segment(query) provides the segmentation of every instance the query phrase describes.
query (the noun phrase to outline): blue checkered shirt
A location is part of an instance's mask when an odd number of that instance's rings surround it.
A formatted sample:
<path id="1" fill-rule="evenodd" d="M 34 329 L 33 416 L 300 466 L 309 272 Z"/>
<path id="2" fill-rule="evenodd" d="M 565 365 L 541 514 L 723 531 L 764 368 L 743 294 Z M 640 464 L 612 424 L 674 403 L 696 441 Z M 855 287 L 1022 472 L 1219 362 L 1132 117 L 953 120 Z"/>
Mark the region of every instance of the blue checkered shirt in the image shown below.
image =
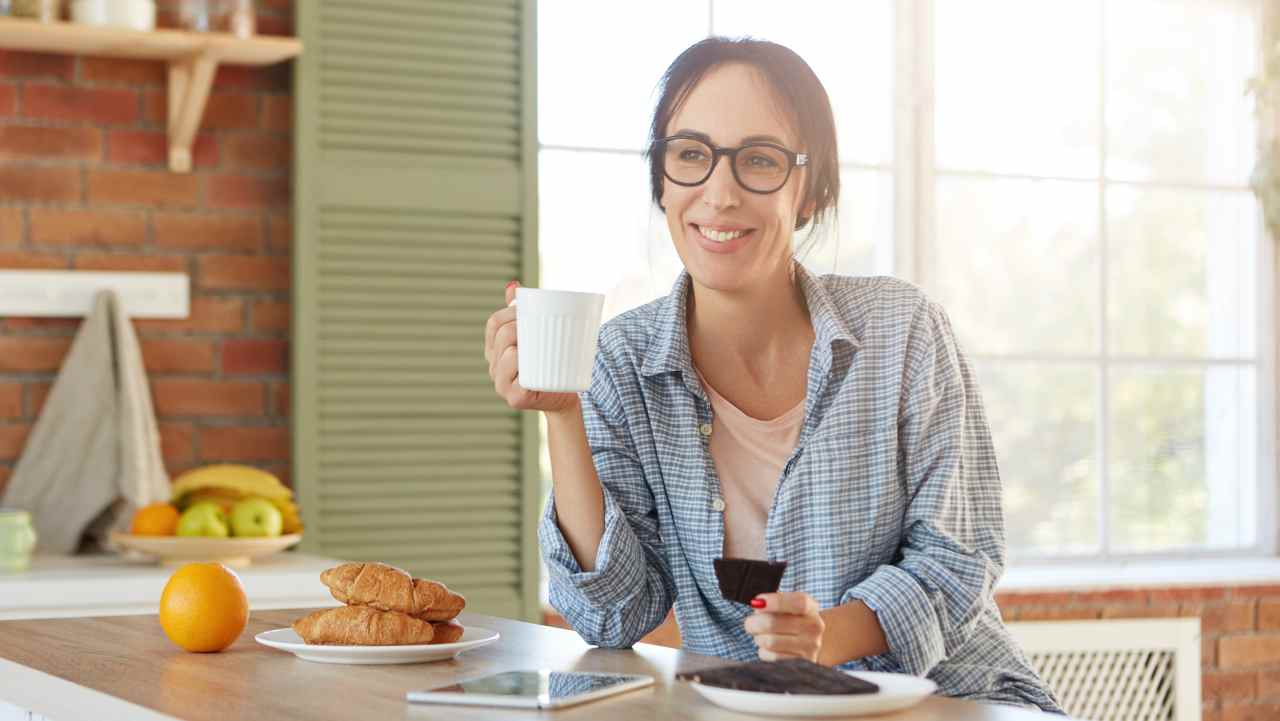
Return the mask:
<path id="1" fill-rule="evenodd" d="M 804 419 L 796 447 L 784 466 L 764 533 L 768 559 L 788 562 L 779 590 L 807 592 L 823 609 L 860 600 L 874 611 L 888 641 L 888 653 L 850 661 L 843 668 L 923 674 L 938 683 L 942 694 L 1059 711 L 1059 706 L 1004 627 L 992 594 L 1005 562 L 1001 489 L 995 454 L 977 385 L 943 310 L 913 285 L 890 277 L 814 276 L 797 263 L 796 278 L 806 297 L 816 338 L 810 358 Z M 712 566 L 725 542 L 723 516 L 716 508 L 720 485 L 702 426 L 712 422 L 712 408 L 691 364 L 685 317 L 690 281 L 686 271 L 667 296 L 618 316 L 602 327 L 590 388 L 581 396 L 588 441 L 604 493 L 605 528 L 592 572 L 583 572 L 559 530 L 554 501 L 549 501 L 538 533 L 549 575 L 551 603 L 587 642 L 605 647 L 629 647 L 660 624 L 673 606 L 686 650 L 744 661 L 757 659 L 757 648 L 742 624 L 752 609 L 722 597 Z"/>

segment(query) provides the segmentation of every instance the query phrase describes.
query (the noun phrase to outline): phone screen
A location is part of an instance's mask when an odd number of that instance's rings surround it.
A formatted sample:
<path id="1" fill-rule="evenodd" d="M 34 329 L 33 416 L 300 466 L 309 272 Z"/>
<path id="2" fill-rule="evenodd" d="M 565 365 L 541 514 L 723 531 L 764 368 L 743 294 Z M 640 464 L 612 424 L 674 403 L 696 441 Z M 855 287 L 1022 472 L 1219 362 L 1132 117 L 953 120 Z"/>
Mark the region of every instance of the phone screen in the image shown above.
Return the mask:
<path id="1" fill-rule="evenodd" d="M 454 693 L 466 695 L 478 695 L 532 698 L 553 701 L 592 692 L 636 680 L 637 676 L 616 674 L 539 670 L 535 671 L 508 671 L 432 689 L 431 693 Z"/>

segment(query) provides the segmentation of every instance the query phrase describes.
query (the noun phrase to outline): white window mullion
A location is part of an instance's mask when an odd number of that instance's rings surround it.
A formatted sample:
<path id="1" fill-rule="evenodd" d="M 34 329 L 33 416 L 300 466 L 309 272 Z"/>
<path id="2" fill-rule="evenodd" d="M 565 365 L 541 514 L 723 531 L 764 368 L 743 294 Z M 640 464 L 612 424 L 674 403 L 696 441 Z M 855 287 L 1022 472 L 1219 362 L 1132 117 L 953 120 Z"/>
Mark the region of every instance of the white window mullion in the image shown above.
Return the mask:
<path id="1" fill-rule="evenodd" d="M 1199 369 L 1227 366 L 1253 366 L 1257 361 L 1253 358 L 1237 358 L 1231 357 L 1215 358 L 1193 357 L 1117 355 L 1113 354 L 1105 359 L 1108 367 L 1115 366 L 1154 368 L 1164 369 L 1193 367 Z M 1105 361 L 1101 355 L 1092 355 L 1058 354 L 1050 355 L 1034 353 L 966 353 L 970 359 L 980 362 L 1009 362 L 1034 363 L 1046 365 L 1059 364 L 1089 364 L 1100 365 Z"/>
<path id="2" fill-rule="evenodd" d="M 1259 426 L 1257 456 L 1256 496 L 1258 544 L 1264 553 L 1280 554 L 1280 479 L 1280 460 L 1277 435 L 1280 431 L 1280 332 L 1277 325 L 1280 321 L 1280 267 L 1277 263 L 1277 240 L 1266 231 L 1260 205 L 1257 223 L 1264 228 L 1259 248 L 1257 288 L 1260 311 L 1257 315 L 1257 339 L 1255 352 L 1257 356 L 1256 386 L 1258 393 L 1256 416 Z M 1264 69 L 1274 43 L 1280 39 L 1280 9 L 1273 3 L 1263 3 L 1260 18 L 1263 42 L 1259 43 L 1258 68 Z M 1275 135 L 1260 126 L 1258 134 L 1260 144 L 1271 142 Z"/>
<path id="3" fill-rule="evenodd" d="M 1110 479 L 1109 456 L 1110 412 L 1108 345 L 1108 232 L 1106 197 L 1107 186 L 1106 175 L 1107 132 L 1106 119 L 1106 67 L 1107 45 L 1105 0 L 1097 0 L 1099 8 L 1098 79 L 1099 84 L 1098 123 L 1099 132 L 1097 177 L 1098 181 L 1098 211 L 1100 294 L 1098 311 L 1099 315 L 1099 351 L 1098 420 L 1096 425 L 1097 463 L 1099 486 L 1099 533 L 1100 555 L 1105 558 L 1111 555 L 1110 526 Z"/>
<path id="4" fill-rule="evenodd" d="M 932 0 L 899 0 L 895 3 L 894 162 L 894 225 L 891 269 L 894 275 L 924 287 L 927 273 L 924 267 L 934 222 L 933 191 L 933 81 Z"/>

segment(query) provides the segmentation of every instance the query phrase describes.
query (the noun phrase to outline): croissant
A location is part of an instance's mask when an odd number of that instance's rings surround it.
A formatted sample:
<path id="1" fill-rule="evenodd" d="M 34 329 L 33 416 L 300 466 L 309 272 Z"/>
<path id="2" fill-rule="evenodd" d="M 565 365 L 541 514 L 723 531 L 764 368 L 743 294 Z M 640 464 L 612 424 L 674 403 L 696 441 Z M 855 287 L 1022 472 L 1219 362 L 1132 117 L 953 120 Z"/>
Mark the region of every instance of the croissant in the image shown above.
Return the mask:
<path id="1" fill-rule="evenodd" d="M 454 621 L 432 623 L 433 629 L 433 639 L 431 643 L 436 644 L 453 643 L 458 641 L 462 636 L 465 630 L 463 626 Z"/>
<path id="2" fill-rule="evenodd" d="M 294 622 L 291 627 L 307 644 L 338 645 L 385 645 L 430 644 L 434 637 L 433 624 L 400 613 L 377 610 L 366 606 L 343 606 L 316 611 Z"/>
<path id="3" fill-rule="evenodd" d="M 465 606 L 465 599 L 439 582 L 414 578 L 401 569 L 382 563 L 346 563 L 321 572 L 321 580 L 330 590 L 335 599 L 349 605 L 368 606 L 379 610 L 400 612 L 428 621 L 437 622 L 449 620 L 457 616 Z"/>

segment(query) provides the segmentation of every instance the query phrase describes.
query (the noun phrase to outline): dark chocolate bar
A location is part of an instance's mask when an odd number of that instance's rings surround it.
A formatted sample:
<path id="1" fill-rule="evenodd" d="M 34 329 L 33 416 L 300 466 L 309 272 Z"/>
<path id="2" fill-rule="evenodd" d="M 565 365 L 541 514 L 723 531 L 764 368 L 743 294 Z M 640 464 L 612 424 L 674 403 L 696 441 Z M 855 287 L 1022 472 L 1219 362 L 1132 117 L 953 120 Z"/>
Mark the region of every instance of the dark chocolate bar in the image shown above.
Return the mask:
<path id="1" fill-rule="evenodd" d="M 722 595 L 727 599 L 747 604 L 756 596 L 763 593 L 772 593 L 777 591 L 787 565 L 785 561 L 776 562 L 748 559 L 726 558 L 713 559 L 713 564 Z"/>
<path id="2" fill-rule="evenodd" d="M 833 695 L 876 693 L 879 689 L 877 685 L 832 668 L 801 659 L 786 659 L 778 661 L 758 661 L 691 672 L 678 673 L 675 678 L 722 688 L 772 693 Z"/>

